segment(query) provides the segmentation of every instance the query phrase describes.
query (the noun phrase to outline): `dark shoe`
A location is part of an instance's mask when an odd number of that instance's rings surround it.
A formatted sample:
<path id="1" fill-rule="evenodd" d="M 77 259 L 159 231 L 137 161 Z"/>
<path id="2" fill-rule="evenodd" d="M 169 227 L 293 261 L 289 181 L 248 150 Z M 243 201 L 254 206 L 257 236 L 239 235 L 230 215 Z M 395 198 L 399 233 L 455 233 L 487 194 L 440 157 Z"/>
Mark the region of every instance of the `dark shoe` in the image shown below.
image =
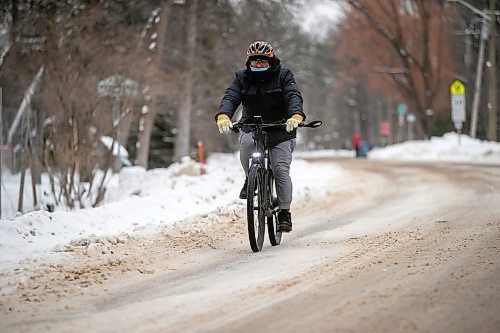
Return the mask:
<path id="1" fill-rule="evenodd" d="M 240 192 L 239 198 L 242 199 L 247 199 L 247 192 L 248 178 L 246 178 L 243 187 Z"/>
<path id="2" fill-rule="evenodd" d="M 277 231 L 280 232 L 291 232 L 292 230 L 292 226 L 291 215 L 289 211 L 290 210 L 280 210 L 278 214 Z"/>

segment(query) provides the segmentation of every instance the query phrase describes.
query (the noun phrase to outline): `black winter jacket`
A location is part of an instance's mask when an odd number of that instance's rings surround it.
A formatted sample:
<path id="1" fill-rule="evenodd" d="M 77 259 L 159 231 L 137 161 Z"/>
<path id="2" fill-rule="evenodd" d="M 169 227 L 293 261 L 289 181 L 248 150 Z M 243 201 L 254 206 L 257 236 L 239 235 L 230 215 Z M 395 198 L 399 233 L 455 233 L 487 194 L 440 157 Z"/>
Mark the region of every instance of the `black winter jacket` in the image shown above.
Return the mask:
<path id="1" fill-rule="evenodd" d="M 241 102 L 243 106 L 242 118 L 239 121 L 243 123 L 253 122 L 254 115 L 262 116 L 262 122 L 267 123 L 284 121 L 295 114 L 299 114 L 305 119 L 306 117 L 303 111 L 303 100 L 292 72 L 288 69 L 281 66 L 279 58 L 275 57 L 271 70 L 270 76 L 266 79 L 262 80 L 256 80 L 250 71 L 248 61 L 247 64 L 247 69 L 236 72 L 234 80 L 226 90 L 221 102 L 219 112 L 215 115 L 216 120 L 220 114 L 225 114 L 231 119 Z M 284 128 L 268 130 L 268 140 L 270 147 L 279 143 L 296 137 L 296 130 L 289 133 Z M 243 131 L 248 132 L 248 129 L 243 128 Z"/>

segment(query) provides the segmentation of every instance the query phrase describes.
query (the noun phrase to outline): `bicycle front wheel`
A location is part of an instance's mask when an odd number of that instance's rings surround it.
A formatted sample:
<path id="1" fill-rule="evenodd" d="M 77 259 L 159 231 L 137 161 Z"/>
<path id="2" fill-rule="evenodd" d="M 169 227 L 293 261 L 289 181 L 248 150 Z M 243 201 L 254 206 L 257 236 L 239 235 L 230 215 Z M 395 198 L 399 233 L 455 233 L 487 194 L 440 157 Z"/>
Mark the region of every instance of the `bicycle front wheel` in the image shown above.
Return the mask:
<path id="1" fill-rule="evenodd" d="M 250 169 L 248 175 L 247 198 L 247 212 L 248 232 L 251 249 L 255 252 L 261 251 L 263 245 L 265 229 L 264 195 L 263 191 L 264 187 L 262 173 L 262 167 L 258 164 L 253 164 Z"/>
<path id="2" fill-rule="evenodd" d="M 282 233 L 277 230 L 277 219 L 274 218 L 274 214 L 270 214 L 267 218 L 268 234 L 271 245 L 275 246 L 280 244 L 281 240 Z M 274 194 L 274 177 L 271 171 L 269 174 L 267 187 L 268 185 L 268 196 L 267 200 L 269 209 L 273 210 L 275 209 Z"/>

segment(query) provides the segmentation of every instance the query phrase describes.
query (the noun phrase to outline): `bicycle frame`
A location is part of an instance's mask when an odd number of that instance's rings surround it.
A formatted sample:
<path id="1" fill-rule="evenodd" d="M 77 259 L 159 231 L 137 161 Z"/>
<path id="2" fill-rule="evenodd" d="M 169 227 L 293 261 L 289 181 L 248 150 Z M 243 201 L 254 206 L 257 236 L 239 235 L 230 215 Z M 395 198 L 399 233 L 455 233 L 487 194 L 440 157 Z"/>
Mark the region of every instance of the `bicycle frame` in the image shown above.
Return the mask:
<path id="1" fill-rule="evenodd" d="M 264 129 L 266 125 L 261 124 L 257 124 L 252 133 L 255 145 L 255 149 L 250 158 L 249 163 L 249 169 L 254 164 L 260 164 L 262 168 L 262 183 L 265 188 L 260 189 L 264 195 L 263 194 L 262 202 L 264 209 L 264 213 L 266 217 L 271 217 L 275 207 L 272 207 L 272 198 L 273 190 L 271 181 L 273 176 L 270 160 L 271 159 L 267 139 L 267 134 Z"/>
<path id="2" fill-rule="evenodd" d="M 267 205 L 268 201 L 268 196 L 272 196 L 273 190 L 271 187 L 270 181 L 272 176 L 272 170 L 270 161 L 271 157 L 269 151 L 266 128 L 285 128 L 285 123 L 263 124 L 260 116 L 254 116 L 254 124 L 244 125 L 242 126 L 252 127 L 252 134 L 255 144 L 255 148 L 249 160 L 249 169 L 254 164 L 260 164 L 263 170 L 263 183 L 269 188 L 261 189 L 264 194 L 263 202 L 266 203 L 265 212 L 266 217 L 271 217 L 275 207 L 272 207 L 272 197 L 271 198 L 271 206 Z"/>

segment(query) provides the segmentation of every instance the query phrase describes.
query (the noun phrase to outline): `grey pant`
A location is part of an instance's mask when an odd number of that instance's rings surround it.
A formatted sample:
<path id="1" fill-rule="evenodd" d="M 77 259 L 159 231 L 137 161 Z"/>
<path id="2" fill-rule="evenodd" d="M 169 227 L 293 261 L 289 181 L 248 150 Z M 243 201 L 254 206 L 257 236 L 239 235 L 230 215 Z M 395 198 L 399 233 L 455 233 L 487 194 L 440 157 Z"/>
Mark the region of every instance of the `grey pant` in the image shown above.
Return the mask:
<path id="1" fill-rule="evenodd" d="M 275 179 L 276 190 L 280 209 L 290 209 L 290 205 L 292 200 L 292 182 L 290 176 L 290 167 L 292 160 L 292 153 L 295 147 L 295 139 L 291 139 L 280 143 L 269 150 L 271 165 Z M 242 132 L 240 135 L 240 160 L 246 176 L 248 176 L 249 166 L 249 160 L 255 148 L 255 144 L 251 133 L 246 133 Z"/>

